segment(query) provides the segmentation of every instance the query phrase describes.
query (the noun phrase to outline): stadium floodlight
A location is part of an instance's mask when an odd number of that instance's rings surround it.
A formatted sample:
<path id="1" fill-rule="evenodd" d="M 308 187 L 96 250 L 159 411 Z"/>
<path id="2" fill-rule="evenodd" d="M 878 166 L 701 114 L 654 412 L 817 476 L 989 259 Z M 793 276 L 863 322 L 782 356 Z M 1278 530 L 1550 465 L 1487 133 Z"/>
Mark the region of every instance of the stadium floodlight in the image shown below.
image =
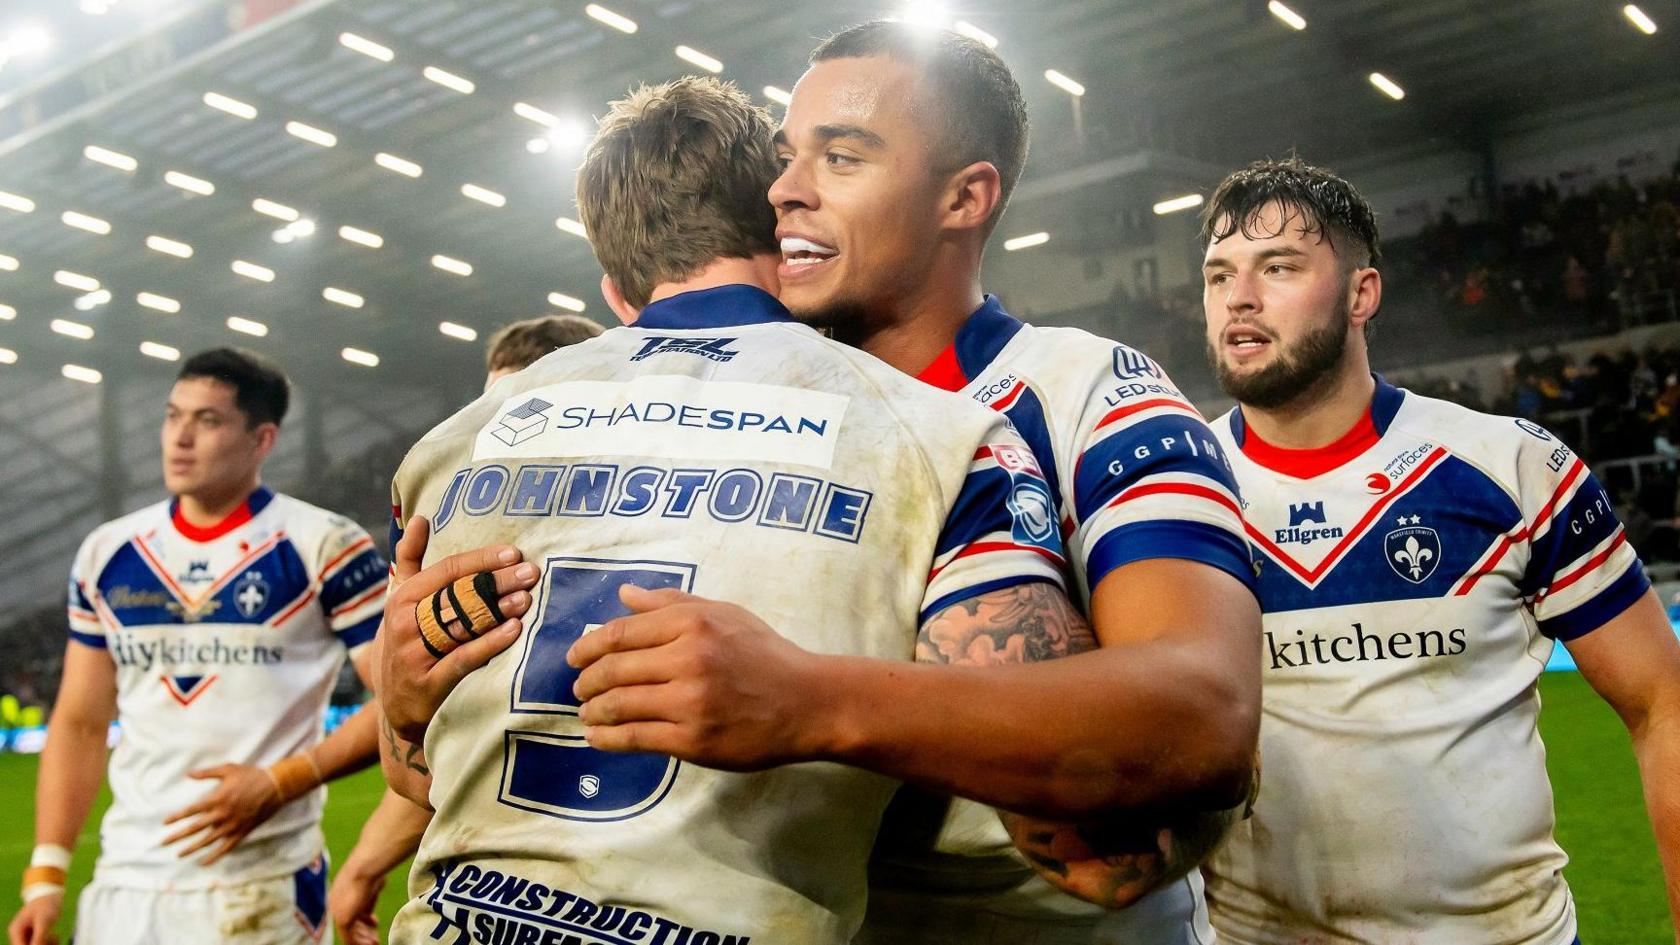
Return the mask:
<path id="1" fill-rule="evenodd" d="M 1161 201 L 1154 204 L 1152 210 L 1157 215 L 1165 215 L 1193 208 L 1202 205 L 1204 198 L 1200 193 L 1194 193 Z"/>
<path id="2" fill-rule="evenodd" d="M 19 261 L 14 257 L 4 254 L 0 254 L 0 270 L 7 271 L 16 271 L 19 267 Z"/>
<path id="3" fill-rule="evenodd" d="M 473 183 L 462 184 L 460 192 L 467 197 L 490 206 L 499 208 L 505 206 L 507 201 L 505 195 Z"/>
<path id="4" fill-rule="evenodd" d="M 1278 0 L 1269 0 L 1268 11 L 1276 18 L 1296 31 L 1304 30 L 1307 25 L 1306 19 L 1293 9 Z"/>
<path id="5" fill-rule="evenodd" d="M 1011 252 L 1042 245 L 1048 242 L 1050 238 L 1050 233 L 1043 231 L 1007 239 L 1004 243 L 1005 250 Z"/>
<path id="6" fill-rule="evenodd" d="M 275 279 L 275 271 L 269 268 L 243 259 L 234 259 L 230 265 L 230 269 L 237 274 L 260 282 L 269 283 Z"/>
<path id="7" fill-rule="evenodd" d="M 546 137 L 552 145 L 567 153 L 579 153 L 586 147 L 591 138 L 591 131 L 587 124 L 579 120 L 562 120 Z"/>
<path id="8" fill-rule="evenodd" d="M 365 301 L 362 295 L 343 289 L 329 286 L 322 290 L 322 297 L 336 304 L 352 308 L 362 308 Z"/>
<path id="9" fill-rule="evenodd" d="M 427 66 L 422 71 L 422 76 L 429 81 L 462 94 L 470 95 L 476 91 L 476 84 L 471 80 L 434 66 Z"/>
<path id="10" fill-rule="evenodd" d="M 764 87 L 762 91 L 766 99 L 786 107 L 791 104 L 791 92 L 772 85 Z"/>
<path id="11" fill-rule="evenodd" d="M 66 270 L 56 270 L 53 279 L 57 284 L 84 292 L 91 292 L 98 291 L 101 287 L 100 281 L 92 277 Z"/>
<path id="12" fill-rule="evenodd" d="M 1623 15 L 1635 28 L 1647 35 L 1653 35 L 1659 30 L 1655 21 L 1638 6 L 1630 3 L 1622 8 Z"/>
<path id="13" fill-rule="evenodd" d="M 92 327 L 85 324 L 65 319 L 55 319 L 50 322 L 51 330 L 56 333 L 80 340 L 91 340 L 96 333 Z"/>
<path id="14" fill-rule="evenodd" d="M 289 206 L 261 197 L 252 200 L 252 208 L 257 212 L 289 223 L 298 220 L 301 215 L 299 211 Z"/>
<path id="15" fill-rule="evenodd" d="M 551 143 L 546 137 L 530 138 L 526 144 L 526 148 L 529 153 L 536 154 L 545 154 L 551 149 Z"/>
<path id="16" fill-rule="evenodd" d="M 226 325 L 231 330 L 255 337 L 265 337 L 268 333 L 268 328 L 264 323 L 239 316 L 230 316 L 226 321 Z"/>
<path id="17" fill-rule="evenodd" d="M 723 63 L 714 57 L 686 45 L 678 45 L 674 51 L 677 57 L 714 74 L 720 73 L 723 69 Z"/>
<path id="18" fill-rule="evenodd" d="M 22 213 L 29 213 L 35 210 L 36 205 L 33 200 L 24 196 L 0 190 L 0 207 Z"/>
<path id="19" fill-rule="evenodd" d="M 928 30 L 943 29 L 949 21 L 948 12 L 944 4 L 930 0 L 911 0 L 894 19 L 916 28 Z"/>
<path id="20" fill-rule="evenodd" d="M 64 211 L 61 215 L 62 222 L 69 226 L 99 235 L 109 235 L 111 231 L 111 224 L 106 220 L 76 211 Z"/>
<path id="21" fill-rule="evenodd" d="M 102 374 L 98 370 L 75 364 L 64 364 L 61 369 L 62 376 L 68 379 L 90 384 L 99 384 L 102 380 Z"/>
<path id="22" fill-rule="evenodd" d="M 145 307 L 168 314 L 178 314 L 181 309 L 181 303 L 175 299 L 150 292 L 138 292 L 136 299 L 137 303 Z"/>
<path id="23" fill-rule="evenodd" d="M 0 320 L 8 321 L 15 320 L 17 313 L 16 308 L 7 304 L 0 303 Z"/>
<path id="24" fill-rule="evenodd" d="M 144 244 L 154 251 L 184 259 L 190 258 L 194 252 L 193 247 L 183 242 L 154 234 L 147 237 Z"/>
<path id="25" fill-rule="evenodd" d="M 476 341 L 478 334 L 476 330 L 471 327 L 448 321 L 444 321 L 439 324 L 440 334 L 466 342 Z"/>
<path id="26" fill-rule="evenodd" d="M 201 100 L 208 106 L 245 120 L 251 120 L 257 117 L 258 111 L 254 106 L 219 93 L 213 92 L 206 92 Z"/>
<path id="27" fill-rule="evenodd" d="M 431 265 L 443 271 L 465 277 L 471 275 L 474 267 L 468 262 L 445 255 L 437 254 L 430 259 Z"/>
<path id="28" fill-rule="evenodd" d="M 285 231 L 299 238 L 312 236 L 318 230 L 315 222 L 308 218 L 301 218 L 285 226 Z"/>
<path id="29" fill-rule="evenodd" d="M 576 220 L 564 216 L 556 218 L 555 224 L 557 229 L 584 239 L 588 238 L 586 229 L 582 223 Z"/>
<path id="30" fill-rule="evenodd" d="M 584 311 L 586 306 L 584 300 L 559 292 L 549 292 L 547 298 L 548 302 L 556 307 L 577 313 Z"/>
<path id="31" fill-rule="evenodd" d="M 393 50 L 376 42 L 356 34 L 344 31 L 338 38 L 341 45 L 351 50 L 382 62 L 389 63 L 393 61 L 395 57 Z"/>
<path id="32" fill-rule="evenodd" d="M 0 363 L 9 365 L 17 363 L 18 357 L 17 353 L 13 350 L 8 348 L 0 348 Z"/>
<path id="33" fill-rule="evenodd" d="M 13 57 L 37 55 L 46 51 L 52 46 L 53 40 L 52 35 L 42 27 L 31 24 L 14 29 L 9 35 L 0 40 L 0 62 Z"/>
<path id="34" fill-rule="evenodd" d="M 975 25 L 958 19 L 953 25 L 953 30 L 959 34 L 979 42 L 991 49 L 996 49 L 999 44 L 998 38 Z"/>
<path id="35" fill-rule="evenodd" d="M 547 111 L 525 102 L 516 102 L 513 107 L 514 113 L 520 117 L 549 129 L 556 128 L 560 121 L 556 116 Z"/>
<path id="36" fill-rule="evenodd" d="M 585 7 L 585 13 L 591 18 L 608 26 L 626 34 L 634 34 L 638 28 L 637 23 L 629 18 L 599 5 L 591 3 Z"/>
<path id="37" fill-rule="evenodd" d="M 379 152 L 374 156 L 376 165 L 399 174 L 412 178 L 419 178 L 422 174 L 422 166 L 416 163 L 389 153 Z"/>
<path id="38" fill-rule="evenodd" d="M 380 360 L 375 353 L 352 347 L 346 347 L 341 350 L 341 356 L 348 362 L 371 368 L 379 366 Z"/>
<path id="39" fill-rule="evenodd" d="M 325 148 L 335 147 L 338 138 L 331 132 L 294 120 L 286 122 L 285 129 L 290 135 Z"/>
<path id="40" fill-rule="evenodd" d="M 192 193 L 204 196 L 212 195 L 215 190 L 214 185 L 209 181 L 180 172 L 171 170 L 165 173 L 164 180 L 167 184 Z"/>
<path id="41" fill-rule="evenodd" d="M 143 341 L 139 346 L 139 351 L 145 356 L 165 361 L 179 361 L 181 354 L 178 348 L 151 341 Z"/>
<path id="42" fill-rule="evenodd" d="M 80 296 L 74 300 L 73 305 L 76 310 L 86 312 L 98 307 L 109 303 L 113 297 L 111 292 L 107 289 L 102 289 Z"/>
<path id="43" fill-rule="evenodd" d="M 1060 71 L 1053 69 L 1045 70 L 1044 75 L 1047 81 L 1066 92 L 1076 97 L 1081 97 L 1087 92 L 1083 85 Z"/>
<path id="44" fill-rule="evenodd" d="M 1382 73 L 1373 71 L 1368 77 L 1371 84 L 1395 101 L 1403 100 L 1405 94 L 1404 90 L 1394 81 Z"/>
<path id="45" fill-rule="evenodd" d="M 84 157 L 91 161 L 125 172 L 131 173 L 137 170 L 139 163 L 134 157 L 109 149 L 94 145 L 87 145 L 83 151 Z"/>
<path id="46" fill-rule="evenodd" d="M 339 228 L 338 235 L 343 239 L 370 248 L 382 248 L 384 239 L 378 234 L 357 227 L 345 225 Z"/>

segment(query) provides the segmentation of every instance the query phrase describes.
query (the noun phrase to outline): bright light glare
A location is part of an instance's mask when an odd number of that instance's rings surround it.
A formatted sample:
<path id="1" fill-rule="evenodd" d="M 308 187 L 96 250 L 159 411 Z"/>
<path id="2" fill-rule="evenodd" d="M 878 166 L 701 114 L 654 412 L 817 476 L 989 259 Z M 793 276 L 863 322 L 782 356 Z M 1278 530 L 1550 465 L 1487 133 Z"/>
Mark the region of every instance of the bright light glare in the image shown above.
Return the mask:
<path id="1" fill-rule="evenodd" d="M 299 219 L 301 215 L 299 211 L 294 208 L 260 197 L 253 200 L 252 207 L 256 212 L 291 223 Z"/>
<path id="2" fill-rule="evenodd" d="M 361 295 L 339 288 L 330 286 L 323 289 L 322 294 L 325 299 L 340 305 L 353 308 L 361 308 L 365 301 Z"/>
<path id="3" fill-rule="evenodd" d="M 446 336 L 467 342 L 474 342 L 479 334 L 471 327 L 448 321 L 444 321 L 439 324 L 439 331 Z"/>
<path id="4" fill-rule="evenodd" d="M 146 237 L 145 245 L 154 251 L 184 259 L 190 258 L 193 254 L 193 247 L 188 244 L 156 234 Z"/>
<path id="5" fill-rule="evenodd" d="M 164 176 L 165 183 L 189 192 L 205 196 L 213 195 L 215 189 L 214 185 L 209 181 L 176 171 L 167 171 Z"/>
<path id="6" fill-rule="evenodd" d="M 340 237 L 348 241 L 370 248 L 379 248 L 383 246 L 383 238 L 378 234 L 355 227 L 346 225 L 339 228 L 338 233 Z"/>
<path id="7" fill-rule="evenodd" d="M 285 126 L 285 130 L 293 136 L 322 147 L 330 148 L 335 146 L 338 138 L 332 133 L 298 121 L 288 121 Z"/>
<path id="8" fill-rule="evenodd" d="M 1657 23 L 1638 6 L 1634 4 L 1626 4 L 1621 11 L 1633 26 L 1647 35 L 1654 35 L 1658 30 Z"/>
<path id="9" fill-rule="evenodd" d="M 557 218 L 555 222 L 556 227 L 562 231 L 587 240 L 587 233 L 586 229 L 582 223 L 573 219 L 561 216 Z"/>
<path id="10" fill-rule="evenodd" d="M 99 384 L 102 380 L 102 374 L 98 370 L 74 364 L 64 364 L 61 369 L 61 373 L 65 378 L 89 384 Z"/>
<path id="11" fill-rule="evenodd" d="M 943 28 L 948 23 L 948 14 L 944 4 L 925 0 L 911 0 L 895 19 L 911 26 L 930 30 Z"/>
<path id="12" fill-rule="evenodd" d="M 631 19 L 597 4 L 590 4 L 585 7 L 585 11 L 588 16 L 602 23 L 627 34 L 634 34 L 639 26 Z"/>
<path id="13" fill-rule="evenodd" d="M 958 20 L 953 25 L 954 32 L 979 42 L 991 49 L 996 49 L 999 44 L 998 38 L 976 26 L 965 21 Z"/>
<path id="14" fill-rule="evenodd" d="M 205 92 L 202 101 L 208 106 L 245 120 L 253 120 L 258 114 L 257 108 L 249 104 L 215 92 Z"/>
<path id="15" fill-rule="evenodd" d="M 1201 194 L 1197 193 L 1169 199 L 1158 202 L 1153 205 L 1153 212 L 1158 215 L 1165 215 L 1193 208 L 1202 205 L 1204 199 Z"/>
<path id="16" fill-rule="evenodd" d="M 137 303 L 145 307 L 170 314 L 180 313 L 181 303 L 175 299 L 150 292 L 139 292 L 136 297 Z"/>
<path id="17" fill-rule="evenodd" d="M 339 36 L 339 43 L 347 48 L 385 63 L 393 61 L 395 54 L 391 49 L 366 38 L 346 31 Z"/>
<path id="18" fill-rule="evenodd" d="M 11 349 L 5 348 L 0 348 L 0 363 L 9 364 L 15 364 L 18 359 L 17 353 Z"/>
<path id="19" fill-rule="evenodd" d="M 1398 101 L 1404 98 L 1405 92 L 1398 84 L 1380 72 L 1373 72 L 1368 76 L 1370 83 L 1392 99 Z"/>
<path id="20" fill-rule="evenodd" d="M 9 271 L 17 271 L 19 264 L 18 260 L 14 257 L 4 254 L 0 254 L 0 270 Z"/>
<path id="21" fill-rule="evenodd" d="M 95 145 L 89 145 L 83 149 L 84 156 L 89 160 L 126 172 L 134 172 L 139 166 L 137 159 L 128 155 Z"/>
<path id="22" fill-rule="evenodd" d="M 416 163 L 389 153 L 381 152 L 375 155 L 375 163 L 381 167 L 411 178 L 419 178 L 422 174 L 422 166 Z"/>
<path id="23" fill-rule="evenodd" d="M 230 265 L 230 269 L 237 274 L 258 281 L 266 283 L 272 282 L 275 277 L 275 272 L 267 267 L 241 259 L 236 259 Z"/>
<path id="24" fill-rule="evenodd" d="M 1047 232 L 1042 231 L 1008 239 L 1004 243 L 1005 250 L 1011 252 L 1042 245 L 1049 241 L 1051 235 Z"/>
<path id="25" fill-rule="evenodd" d="M 230 316 L 226 321 L 226 325 L 231 330 L 256 337 L 265 337 L 268 333 L 268 328 L 264 323 L 238 316 Z"/>
<path id="26" fill-rule="evenodd" d="M 85 324 L 64 319 L 53 319 L 50 324 L 50 329 L 56 333 L 80 340 L 89 340 L 93 338 L 95 333 L 93 328 Z"/>
<path id="27" fill-rule="evenodd" d="M 551 149 L 551 142 L 546 138 L 540 137 L 529 139 L 526 144 L 526 148 L 529 153 L 536 154 L 545 154 Z"/>
<path id="28" fill-rule="evenodd" d="M 140 352 L 146 356 L 165 361 L 179 361 L 181 352 L 177 349 L 171 346 L 149 341 L 143 341 L 139 346 Z"/>
<path id="29" fill-rule="evenodd" d="M 766 86 L 763 90 L 764 97 L 769 100 L 785 107 L 791 103 L 791 93 L 788 91 L 776 86 Z"/>
<path id="30" fill-rule="evenodd" d="M 33 200 L 24 196 L 0 190 L 0 206 L 21 213 L 33 212 L 36 206 Z"/>
<path id="31" fill-rule="evenodd" d="M 723 71 L 723 63 L 714 57 L 686 45 L 678 45 L 674 51 L 678 58 L 715 74 Z"/>
<path id="32" fill-rule="evenodd" d="M 558 292 L 550 292 L 547 297 L 548 302 L 557 307 L 573 312 L 580 313 L 584 311 L 586 306 L 584 301 L 578 298 Z"/>
<path id="33" fill-rule="evenodd" d="M 113 294 L 107 289 L 102 289 L 83 295 L 74 300 L 73 305 L 78 311 L 86 312 L 110 302 Z"/>
<path id="34" fill-rule="evenodd" d="M 468 262 L 444 255 L 438 254 L 431 258 L 431 264 L 438 269 L 461 276 L 470 276 L 473 271 L 472 265 Z"/>
<path id="35" fill-rule="evenodd" d="M 516 102 L 513 107 L 514 113 L 524 119 L 551 129 L 557 126 L 559 120 L 555 115 L 535 106 L 525 102 Z"/>
<path id="36" fill-rule="evenodd" d="M 51 47 L 53 41 L 50 33 L 42 27 L 31 24 L 13 30 L 4 40 L 0 40 L 0 60 L 14 56 L 28 56 L 42 53 Z"/>
<path id="37" fill-rule="evenodd" d="M 59 270 L 54 272 L 54 281 L 60 285 L 84 292 L 91 292 L 98 291 L 101 287 L 100 282 L 95 278 L 66 270 Z"/>
<path id="38" fill-rule="evenodd" d="M 1268 7 L 1269 12 L 1275 17 L 1295 30 L 1299 31 L 1306 29 L 1307 21 L 1297 12 L 1278 0 L 1270 0 Z"/>
<path id="39" fill-rule="evenodd" d="M 461 193 L 467 197 L 493 207 L 503 207 L 506 203 L 506 197 L 500 193 L 472 183 L 462 184 Z"/>
<path id="40" fill-rule="evenodd" d="M 1049 69 L 1044 74 L 1046 79 L 1052 84 L 1076 97 L 1084 96 L 1086 89 L 1082 84 L 1055 69 Z"/>
<path id="41" fill-rule="evenodd" d="M 69 226 L 100 235 L 108 235 L 111 231 L 111 224 L 105 220 L 75 211 L 66 211 L 61 214 L 61 221 Z"/>
<path id="42" fill-rule="evenodd" d="M 380 362 L 379 358 L 375 353 L 352 347 L 344 347 L 341 352 L 343 359 L 352 363 L 367 367 L 377 367 Z"/>
<path id="43" fill-rule="evenodd" d="M 434 66 L 427 66 L 422 71 L 423 78 L 462 94 L 473 94 L 476 89 L 475 83 L 469 79 L 454 74 Z"/>
<path id="44" fill-rule="evenodd" d="M 16 319 L 17 311 L 15 307 L 0 302 L 0 320 L 10 321 Z"/>

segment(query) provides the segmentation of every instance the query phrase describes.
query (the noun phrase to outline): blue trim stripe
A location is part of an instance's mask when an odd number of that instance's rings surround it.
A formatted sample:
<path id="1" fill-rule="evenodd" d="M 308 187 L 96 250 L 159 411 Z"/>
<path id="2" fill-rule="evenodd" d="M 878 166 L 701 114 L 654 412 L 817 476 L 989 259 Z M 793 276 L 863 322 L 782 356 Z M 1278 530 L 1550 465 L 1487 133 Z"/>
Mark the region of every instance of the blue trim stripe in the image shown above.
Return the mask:
<path id="1" fill-rule="evenodd" d="M 345 603 L 388 581 L 388 564 L 376 548 L 370 547 L 337 567 L 332 575 L 323 585 L 320 591 L 320 598 L 323 609 L 329 613 Z"/>
<path id="2" fill-rule="evenodd" d="M 353 649 L 372 641 L 375 637 L 382 621 L 383 614 L 379 613 L 369 617 L 347 628 L 334 631 L 337 636 L 346 648 Z"/>
<path id="3" fill-rule="evenodd" d="M 1024 325 L 1005 311 L 996 297 L 988 295 L 980 306 L 960 328 L 953 344 L 958 363 L 965 377 L 973 379 L 980 376 Z"/>
<path id="4" fill-rule="evenodd" d="M 1204 478 L 1235 495 L 1240 494 L 1217 442 L 1203 422 L 1182 414 L 1172 414 L 1143 420 L 1094 444 L 1081 455 L 1076 470 L 1074 485 L 1074 507 L 1077 517 L 1082 521 L 1095 515 L 1124 490 L 1146 482 L 1149 477 L 1162 474 L 1188 474 Z M 1135 454 L 1141 449 L 1148 449 L 1148 455 L 1138 459 Z M 1117 475 L 1109 470 L 1116 462 L 1122 466 Z M 1162 444 L 1171 439 L 1171 448 Z"/>
<path id="5" fill-rule="evenodd" d="M 90 634 L 70 629 L 69 634 L 71 641 L 93 648 L 103 650 L 108 648 L 106 637 L 101 634 Z"/>
<path id="6" fill-rule="evenodd" d="M 1385 434 L 1403 403 L 1406 392 L 1402 389 L 1390 384 L 1379 374 L 1372 373 L 1376 385 L 1371 405 L 1371 413 L 1374 427 L 1379 437 Z"/>
<path id="7" fill-rule="evenodd" d="M 1566 613 L 1538 622 L 1541 633 L 1553 639 L 1565 642 L 1579 638 L 1597 629 L 1621 614 L 1644 594 L 1652 586 L 1640 562 L 1635 559 L 1622 575 L 1592 598 Z"/>
<path id="8" fill-rule="evenodd" d="M 687 292 L 649 303 L 631 327 L 639 329 L 706 329 L 794 321 L 788 310 L 773 296 L 759 288 L 741 284 L 734 284 Z"/>
<path id="9" fill-rule="evenodd" d="M 949 511 L 935 547 L 935 556 L 939 557 L 972 543 L 986 535 L 1000 532 L 1011 533 L 1013 523 L 1007 503 L 1014 484 L 1010 474 L 999 466 L 971 471 L 965 479 L 962 489 Z"/>
<path id="10" fill-rule="evenodd" d="M 1247 542 L 1229 530 L 1202 522 L 1179 520 L 1155 520 L 1131 523 L 1114 529 L 1101 537 L 1086 554 L 1087 584 L 1093 593 L 1104 578 L 1120 567 L 1137 561 L 1162 558 L 1190 560 L 1209 565 L 1232 575 L 1252 591 L 1258 593 L 1251 550 Z"/>
<path id="11" fill-rule="evenodd" d="M 1534 594 L 1545 588 L 1571 564 L 1586 557 L 1595 548 L 1611 537 L 1620 524 L 1609 498 L 1599 482 L 1589 470 L 1569 501 L 1555 510 L 1547 532 L 1532 544 L 1529 560 L 1520 586 L 1525 596 Z M 1593 506 L 1602 502 L 1602 508 L 1594 510 Z M 1573 530 L 1578 524 L 1580 528 L 1579 535 Z M 1592 513 L 1593 521 L 1588 522 L 1588 513 Z"/>
<path id="12" fill-rule="evenodd" d="M 974 584 L 962 589 L 944 594 L 922 609 L 918 619 L 918 627 L 951 605 L 994 591 L 1014 586 L 1039 582 L 1055 584 L 1053 580 L 1043 575 L 1027 574 L 1018 574 Z"/>

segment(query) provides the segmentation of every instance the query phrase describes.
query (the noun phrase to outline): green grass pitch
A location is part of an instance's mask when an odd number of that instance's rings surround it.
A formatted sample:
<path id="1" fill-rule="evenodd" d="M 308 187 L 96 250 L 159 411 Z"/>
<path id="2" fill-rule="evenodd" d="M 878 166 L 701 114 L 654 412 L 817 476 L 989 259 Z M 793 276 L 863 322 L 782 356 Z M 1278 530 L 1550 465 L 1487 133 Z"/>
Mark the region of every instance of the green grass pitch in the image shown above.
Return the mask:
<path id="1" fill-rule="evenodd" d="M 1574 892 L 1581 917 L 1581 936 L 1585 945 L 1642 945 L 1673 940 L 1658 861 L 1627 736 L 1614 714 L 1575 673 L 1556 673 L 1542 678 L 1542 732 L 1547 745 L 1558 814 L 1558 835 L 1572 862 L 1565 872 Z M 0 896 L 6 897 L 8 921 L 31 845 L 35 757 L 0 754 L 0 807 L 15 812 L 0 824 Z M 376 804 L 383 786 L 376 771 L 369 771 L 332 785 L 324 828 L 334 863 L 342 860 L 354 843 L 364 818 Z M 66 913 L 73 910 L 75 893 L 88 879 L 97 850 L 97 820 L 91 819 L 78 843 L 70 882 L 72 898 Z M 382 922 L 387 923 L 403 899 L 403 877 L 394 875 L 379 903 Z M 66 935 L 73 917 L 67 914 L 59 930 Z"/>

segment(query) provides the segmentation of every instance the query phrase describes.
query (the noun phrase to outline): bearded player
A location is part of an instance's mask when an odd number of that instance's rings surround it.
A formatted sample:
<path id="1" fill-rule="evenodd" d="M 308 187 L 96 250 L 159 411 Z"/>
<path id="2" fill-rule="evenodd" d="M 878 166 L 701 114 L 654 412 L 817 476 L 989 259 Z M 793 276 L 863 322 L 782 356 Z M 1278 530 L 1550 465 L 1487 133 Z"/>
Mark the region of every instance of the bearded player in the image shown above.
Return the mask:
<path id="1" fill-rule="evenodd" d="M 374 761 L 374 712 L 365 709 L 324 740 L 321 733 L 329 697 L 347 652 L 365 683 L 369 677 L 369 644 L 381 620 L 387 566 L 365 532 L 349 520 L 264 487 L 260 469 L 275 443 L 289 400 L 289 383 L 276 367 L 249 352 L 215 348 L 187 359 L 169 395 L 162 427 L 163 477 L 172 498 L 100 526 L 84 541 L 75 559 L 69 589 L 70 642 L 38 776 L 35 850 L 25 875 L 24 906 L 8 928 L 13 945 L 50 943 L 62 907 L 71 850 L 105 774 L 107 729 L 115 717 L 123 734 L 108 762 L 113 801 L 101 824 L 101 854 L 77 909 L 76 941 L 92 943 L 313 943 L 328 932 L 325 919 L 326 867 L 320 824 L 326 782 L 359 770 Z"/>
<path id="2" fill-rule="evenodd" d="M 1156 364 L 1133 349 L 1075 330 L 1025 326 L 981 290 L 980 261 L 1027 156 L 1027 120 L 1020 90 L 1003 62 L 985 46 L 945 31 L 932 37 L 899 23 L 873 22 L 842 32 L 814 51 L 777 138 L 783 173 L 768 193 L 780 220 L 782 299 L 797 316 L 919 378 L 1005 414 L 1040 457 L 1053 492 L 1047 511 L 1060 525 L 1102 650 L 1036 669 L 1084 674 L 1040 703 L 1034 726 L 1013 743 L 986 708 L 1002 699 L 960 686 L 909 686 L 903 673 L 850 682 L 842 694 L 865 704 L 915 704 L 925 724 L 911 731 L 886 715 L 862 713 L 865 763 L 921 784 L 935 781 L 967 795 L 996 786 L 957 777 L 966 757 L 1015 757 L 1024 774 L 1050 749 L 1085 750 L 1109 778 L 1108 803 L 1151 807 L 1130 820 L 1132 829 L 1011 819 L 1015 839 L 1051 884 L 1126 911 L 1107 916 L 1034 880 L 991 810 L 908 795 L 885 830 L 864 940 L 1090 942 L 1100 923 L 1104 941 L 1151 943 L 1205 942 L 1208 932 L 1195 865 L 1219 836 L 1220 818 L 1249 781 L 1258 702 L 1259 618 L 1233 481 L 1219 446 L 1203 420 Z M 590 736 L 599 745 L 643 744 L 708 763 L 712 753 L 657 726 L 681 713 L 678 706 L 647 706 Z M 787 685 L 781 716 L 790 727 L 825 725 L 826 713 L 798 705 L 803 691 L 829 691 L 820 678 Z M 924 660 L 963 666 L 1018 662 L 1021 654 L 927 647 Z M 609 689 L 611 671 L 581 681 L 586 697 Z M 725 701 L 699 728 L 733 728 Z M 754 667 L 730 660 L 727 676 L 741 686 Z M 714 676 L 671 666 L 689 680 Z M 723 610 L 716 621 L 742 621 L 737 611 Z M 1011 690 L 1018 697 L 1034 691 L 1023 680 Z"/>
<path id="3" fill-rule="evenodd" d="M 1556 643 L 1566 644 L 1585 678 L 1620 714 L 1633 738 L 1673 908 L 1680 904 L 1680 647 L 1601 485 L 1566 444 L 1530 421 L 1481 414 L 1390 385 L 1370 373 L 1366 331 L 1382 300 L 1377 229 L 1369 204 L 1342 178 L 1295 160 L 1255 163 L 1225 179 L 1204 211 L 1204 302 L 1210 360 L 1237 407 L 1215 424 L 1247 501 L 1249 534 L 1264 556 L 1259 583 L 1265 626 L 1263 752 L 1266 780 L 1253 815 L 1211 862 L 1207 890 L 1221 937 L 1241 945 L 1382 942 L 1568 944 L 1577 937 L 1575 908 L 1561 871 L 1567 859 L 1553 837 L 1552 795 L 1538 731 L 1537 679 Z"/>

